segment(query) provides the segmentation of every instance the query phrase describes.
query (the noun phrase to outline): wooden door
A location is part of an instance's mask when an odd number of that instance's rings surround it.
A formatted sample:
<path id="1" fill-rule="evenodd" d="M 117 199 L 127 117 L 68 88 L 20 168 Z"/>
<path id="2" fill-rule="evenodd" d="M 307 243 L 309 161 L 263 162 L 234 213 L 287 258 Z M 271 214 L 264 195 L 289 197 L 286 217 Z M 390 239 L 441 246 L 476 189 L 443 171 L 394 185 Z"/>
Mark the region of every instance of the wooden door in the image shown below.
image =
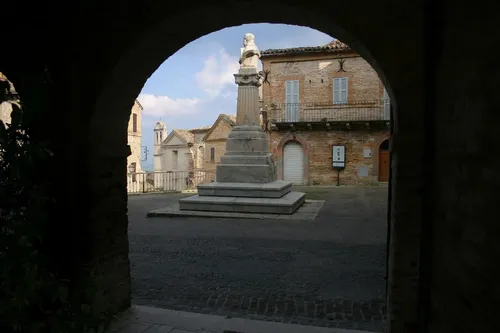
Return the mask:
<path id="1" fill-rule="evenodd" d="M 387 150 L 380 150 L 379 155 L 379 182 L 388 182 L 389 180 L 390 164 L 390 152 Z"/>

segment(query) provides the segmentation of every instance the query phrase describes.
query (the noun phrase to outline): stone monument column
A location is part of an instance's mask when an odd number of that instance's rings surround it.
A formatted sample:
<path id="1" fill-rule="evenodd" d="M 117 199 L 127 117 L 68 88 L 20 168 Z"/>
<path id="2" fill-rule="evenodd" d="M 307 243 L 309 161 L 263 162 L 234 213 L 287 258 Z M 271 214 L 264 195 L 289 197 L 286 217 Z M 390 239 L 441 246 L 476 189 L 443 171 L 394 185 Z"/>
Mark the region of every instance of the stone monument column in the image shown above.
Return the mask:
<path id="1" fill-rule="evenodd" d="M 262 129 L 260 125 L 259 108 L 259 88 L 262 83 L 262 78 L 257 69 L 260 53 L 255 44 L 253 34 L 245 34 L 244 47 L 241 51 L 240 68 L 235 77 L 235 82 L 238 86 L 238 92 L 236 124 L 228 136 L 225 153 L 222 157 L 216 171 L 216 182 L 258 183 L 268 183 L 276 180 L 276 174 L 274 161 L 272 155 L 268 150 L 268 136 Z"/>
<path id="2" fill-rule="evenodd" d="M 255 44 L 255 38 L 253 34 L 247 33 L 244 38 L 240 61 L 240 68 L 235 77 L 235 82 L 238 86 L 238 92 L 236 124 L 228 136 L 226 146 L 226 151 L 216 168 L 216 182 L 198 185 L 198 195 L 179 200 L 179 211 L 206 211 L 283 214 L 292 214 L 305 202 L 305 193 L 291 191 L 292 183 L 276 180 L 276 171 L 272 154 L 268 150 L 268 136 L 262 129 L 260 125 L 259 102 L 259 88 L 263 82 L 257 68 L 260 56 L 260 52 Z"/>
<path id="3" fill-rule="evenodd" d="M 261 85 L 261 77 L 257 71 L 257 69 L 253 67 L 242 67 L 237 74 L 234 74 L 235 82 L 238 86 L 238 90 L 236 123 L 237 125 L 260 126 L 259 113 L 259 93 L 258 89 Z"/>

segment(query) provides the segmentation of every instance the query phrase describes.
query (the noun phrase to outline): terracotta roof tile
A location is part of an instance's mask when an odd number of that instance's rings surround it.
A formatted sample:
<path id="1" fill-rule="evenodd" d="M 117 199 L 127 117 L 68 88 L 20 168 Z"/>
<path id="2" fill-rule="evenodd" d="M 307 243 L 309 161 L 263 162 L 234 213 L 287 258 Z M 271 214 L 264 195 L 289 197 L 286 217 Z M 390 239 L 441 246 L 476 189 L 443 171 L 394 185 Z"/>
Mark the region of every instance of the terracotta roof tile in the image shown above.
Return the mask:
<path id="1" fill-rule="evenodd" d="M 188 130 L 176 129 L 172 131 L 174 131 L 188 143 L 194 143 L 194 134 Z"/>
<path id="2" fill-rule="evenodd" d="M 235 115 L 221 114 L 220 115 L 221 117 L 232 126 L 236 125 L 236 117 Z"/>
<path id="3" fill-rule="evenodd" d="M 189 131 L 194 133 L 195 132 L 202 132 L 210 130 L 211 126 L 201 126 L 203 127 L 194 128 L 189 130 Z"/>
<path id="4" fill-rule="evenodd" d="M 270 49 L 262 51 L 261 54 L 263 57 L 268 56 L 272 56 L 290 54 L 308 53 L 321 52 L 336 52 L 351 51 L 350 47 L 344 43 L 336 39 L 329 43 L 325 45 L 308 47 L 287 48 L 283 49 Z"/>

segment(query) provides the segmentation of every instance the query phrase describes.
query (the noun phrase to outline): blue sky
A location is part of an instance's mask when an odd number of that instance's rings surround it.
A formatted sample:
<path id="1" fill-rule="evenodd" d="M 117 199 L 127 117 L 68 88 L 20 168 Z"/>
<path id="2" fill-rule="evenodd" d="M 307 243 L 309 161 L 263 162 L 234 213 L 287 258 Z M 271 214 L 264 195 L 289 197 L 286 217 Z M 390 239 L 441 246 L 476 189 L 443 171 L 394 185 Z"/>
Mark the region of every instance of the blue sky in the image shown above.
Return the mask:
<path id="1" fill-rule="evenodd" d="M 142 123 L 142 145 L 147 146 L 150 152 L 147 159 L 143 164 L 143 168 L 152 170 L 153 158 L 153 128 L 155 123 L 160 120 L 166 123 L 169 133 L 174 129 L 187 129 L 212 125 L 219 113 L 236 114 L 236 107 L 237 87 L 234 82 L 234 75 L 239 67 L 238 61 L 243 35 L 249 31 L 256 36 L 256 44 L 261 51 L 270 48 L 284 48 L 304 46 L 315 46 L 329 43 L 333 38 L 323 33 L 309 28 L 280 24 L 248 24 L 240 26 L 227 28 L 202 37 L 186 45 L 163 63 L 146 82 L 138 98 L 144 108 Z"/>

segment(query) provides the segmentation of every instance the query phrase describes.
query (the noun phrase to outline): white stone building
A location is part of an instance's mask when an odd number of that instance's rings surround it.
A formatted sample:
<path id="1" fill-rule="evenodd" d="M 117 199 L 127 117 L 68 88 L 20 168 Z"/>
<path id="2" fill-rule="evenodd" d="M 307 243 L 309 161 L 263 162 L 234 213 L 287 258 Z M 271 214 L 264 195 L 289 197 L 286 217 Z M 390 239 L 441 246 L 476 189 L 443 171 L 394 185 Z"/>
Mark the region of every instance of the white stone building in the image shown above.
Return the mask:
<path id="1" fill-rule="evenodd" d="M 188 130 L 175 129 L 167 135 L 166 127 L 163 123 L 158 122 L 155 127 L 155 137 L 154 172 L 190 171 L 203 168 L 204 143 L 203 138 L 210 129 L 210 127 L 205 127 Z"/>
<path id="2" fill-rule="evenodd" d="M 143 172 L 141 165 L 142 155 L 143 155 L 142 148 L 142 114 L 143 106 L 136 100 L 135 100 L 128 123 L 128 145 L 130 146 L 131 154 L 127 158 L 128 184 L 127 188 L 129 193 L 140 192 L 146 191 L 148 187 L 146 173 Z"/>
<path id="3" fill-rule="evenodd" d="M 154 155 L 155 187 L 159 187 L 163 190 L 182 190 L 194 184 L 203 172 L 205 145 L 203 138 L 210 129 L 210 126 L 187 130 L 176 129 L 167 134 L 167 126 L 162 122 L 158 122 L 155 127 L 154 132 Z"/>

